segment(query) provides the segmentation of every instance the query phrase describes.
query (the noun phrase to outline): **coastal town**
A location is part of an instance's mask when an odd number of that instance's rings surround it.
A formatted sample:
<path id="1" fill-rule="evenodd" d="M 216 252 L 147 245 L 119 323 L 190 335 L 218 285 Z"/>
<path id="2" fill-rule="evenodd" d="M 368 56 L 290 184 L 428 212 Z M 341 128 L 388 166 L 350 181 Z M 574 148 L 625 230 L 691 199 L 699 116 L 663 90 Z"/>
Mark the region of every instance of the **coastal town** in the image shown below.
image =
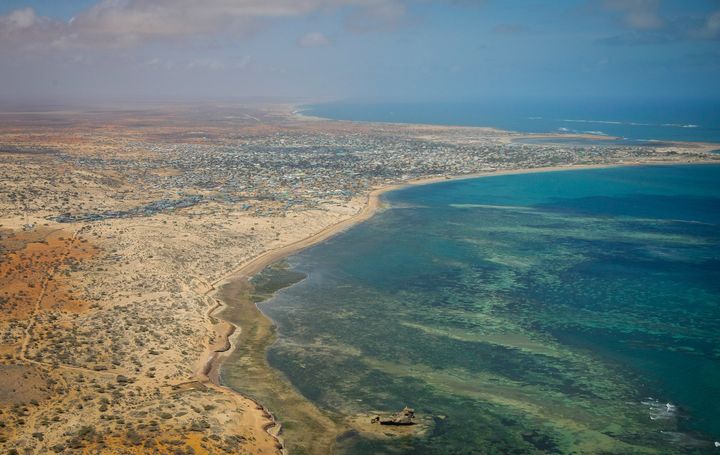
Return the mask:
<path id="1" fill-rule="evenodd" d="M 208 104 L 101 110 L 80 108 L 0 113 L 0 370 L 0 449 L 5 453 L 280 453 L 292 446 L 270 408 L 222 385 L 221 361 L 245 327 L 236 327 L 222 320 L 223 303 L 216 294 L 224 283 L 243 274 L 245 265 L 265 254 L 298 244 L 318 234 L 348 227 L 367 207 L 370 194 L 378 189 L 419 182 L 522 170 L 644 164 L 720 162 L 717 145 L 698 143 L 625 143 L 602 137 L 530 135 L 483 128 L 344 122 L 301 116 L 292 105 L 212 105 Z M 340 431 L 351 429 L 351 422 L 340 422 Z"/>

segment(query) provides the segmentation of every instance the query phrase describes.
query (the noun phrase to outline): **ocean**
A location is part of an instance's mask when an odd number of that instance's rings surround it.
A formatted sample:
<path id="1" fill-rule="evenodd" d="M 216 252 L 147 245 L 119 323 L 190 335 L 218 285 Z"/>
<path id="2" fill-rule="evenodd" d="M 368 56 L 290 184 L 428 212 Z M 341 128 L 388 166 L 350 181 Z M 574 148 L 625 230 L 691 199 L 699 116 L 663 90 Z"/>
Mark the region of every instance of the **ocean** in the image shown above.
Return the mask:
<path id="1" fill-rule="evenodd" d="M 412 438 L 372 437 L 350 430 L 336 440 L 338 454 L 572 453 L 714 453 L 713 443 L 720 435 L 720 165 L 676 165 L 627 167 L 496 176 L 405 188 L 383 196 L 388 208 L 373 218 L 262 273 L 255 283 L 259 288 L 275 280 L 273 290 L 292 283 L 258 305 L 277 325 L 277 339 L 267 352 L 267 362 L 307 400 L 340 423 L 375 412 L 389 413 L 410 405 L 430 426 L 425 434 Z M 250 385 L 243 377 L 250 368 L 234 368 L 230 358 L 222 380 L 242 391 Z M 264 392 L 280 418 L 290 414 L 275 393 Z M 285 436 L 314 431 L 292 423 Z"/>
<path id="2" fill-rule="evenodd" d="M 521 101 L 508 99 L 467 102 L 383 103 L 337 102 L 302 106 L 302 112 L 308 115 L 343 120 L 473 126 L 488 126 L 506 130 L 531 133 L 578 133 L 618 137 L 630 142 L 641 141 L 671 141 L 720 142 L 720 102 L 715 100 L 679 101 L 647 101 L 589 100 L 563 101 L 552 100 L 536 101 Z"/>

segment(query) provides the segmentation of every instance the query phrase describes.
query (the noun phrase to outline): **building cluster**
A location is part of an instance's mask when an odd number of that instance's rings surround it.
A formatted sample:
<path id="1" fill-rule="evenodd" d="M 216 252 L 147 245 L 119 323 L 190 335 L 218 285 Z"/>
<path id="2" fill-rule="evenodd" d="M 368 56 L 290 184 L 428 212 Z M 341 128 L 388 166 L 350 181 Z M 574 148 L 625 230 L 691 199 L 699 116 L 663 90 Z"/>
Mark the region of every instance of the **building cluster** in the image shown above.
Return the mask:
<path id="1" fill-rule="evenodd" d="M 626 161 L 645 160 L 662 152 L 646 146 L 608 145 L 564 145 L 519 143 L 501 139 L 497 133 L 484 136 L 471 136 L 449 129 L 439 134 L 399 131 L 336 133 L 285 130 L 245 137 L 229 137 L 211 142 L 157 143 L 130 141 L 115 146 L 122 149 L 122 153 L 88 155 L 39 150 L 40 156 L 57 161 L 58 167 L 76 169 L 69 175 L 58 173 L 56 178 L 78 183 L 77 177 L 104 190 L 88 201 L 75 184 L 69 194 L 58 190 L 61 186 L 47 176 L 25 191 L 17 188 L 6 195 L 17 208 L 31 212 L 42 211 L 47 219 L 60 222 L 95 221 L 109 218 L 142 217 L 208 202 L 238 204 L 257 215 L 279 215 L 288 211 L 314 208 L 326 201 L 346 201 L 378 185 L 426 177 L 460 175 L 508 169 L 531 168 L 570 164 L 599 164 Z M 78 169 L 86 174 L 78 177 Z"/>

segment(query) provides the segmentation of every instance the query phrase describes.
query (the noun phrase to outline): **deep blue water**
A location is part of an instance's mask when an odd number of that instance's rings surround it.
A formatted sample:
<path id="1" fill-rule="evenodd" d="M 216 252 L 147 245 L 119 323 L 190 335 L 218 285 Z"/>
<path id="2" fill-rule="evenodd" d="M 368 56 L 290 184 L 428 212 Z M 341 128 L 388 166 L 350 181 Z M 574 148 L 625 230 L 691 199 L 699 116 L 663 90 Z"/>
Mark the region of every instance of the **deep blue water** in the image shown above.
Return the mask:
<path id="1" fill-rule="evenodd" d="M 705 101 L 655 101 L 635 102 L 604 100 L 571 101 L 542 101 L 493 100 L 484 102 L 384 103 L 364 103 L 342 102 L 304 106 L 303 111 L 310 115 L 345 120 L 475 126 L 487 126 L 514 131 L 534 133 L 585 133 L 614 136 L 640 141 L 661 140 L 720 142 L 720 102 L 711 100 Z"/>
<path id="2" fill-rule="evenodd" d="M 267 355 L 272 366 L 282 371 L 299 391 L 322 409 L 349 419 L 367 412 L 396 410 L 409 403 L 434 424 L 426 436 L 409 439 L 373 439 L 354 432 L 343 437 L 338 449 L 345 453 L 641 453 L 713 453 L 712 441 L 720 439 L 720 165 L 636 167 L 499 176 L 407 188 L 385 196 L 390 208 L 347 232 L 290 258 L 290 265 L 308 278 L 280 292 L 261 307 L 277 324 L 280 338 Z"/>

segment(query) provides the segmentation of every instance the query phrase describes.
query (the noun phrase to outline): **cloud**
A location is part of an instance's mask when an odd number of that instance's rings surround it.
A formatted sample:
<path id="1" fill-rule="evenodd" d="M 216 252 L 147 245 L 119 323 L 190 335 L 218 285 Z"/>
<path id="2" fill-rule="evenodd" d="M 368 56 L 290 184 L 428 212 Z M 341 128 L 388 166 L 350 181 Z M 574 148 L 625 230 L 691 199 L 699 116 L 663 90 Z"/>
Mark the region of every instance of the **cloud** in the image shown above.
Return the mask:
<path id="1" fill-rule="evenodd" d="M 298 41 L 298 45 L 302 47 L 322 47 L 330 45 L 330 41 L 327 36 L 322 33 L 318 32 L 310 32 L 300 37 Z"/>
<path id="2" fill-rule="evenodd" d="M 603 0 L 603 6 L 606 10 L 618 12 L 624 25 L 632 29 L 639 30 L 654 30 L 663 27 L 665 20 L 660 16 L 659 12 L 660 0 Z"/>
<path id="3" fill-rule="evenodd" d="M 351 31 L 358 32 L 384 31 L 396 27 L 406 16 L 407 10 L 404 4 L 399 1 L 378 1 L 371 5 L 368 5 L 364 8 L 355 10 L 348 18 L 346 28 Z"/>
<path id="4" fill-rule="evenodd" d="M 198 58 L 190 61 L 187 66 L 188 69 L 195 69 L 216 71 L 225 69 L 226 67 L 225 63 L 221 60 L 213 58 Z"/>
<path id="5" fill-rule="evenodd" d="M 129 48 L 160 40 L 174 40 L 191 37 L 224 35 L 241 36 L 253 33 L 268 19 L 303 15 L 316 11 L 334 11 L 344 8 L 349 8 L 349 29 L 364 28 L 370 29 L 388 25 L 400 19 L 405 13 L 405 7 L 401 0 L 205 0 L 201 2 L 196 0 L 103 0 L 66 22 L 37 16 L 32 8 L 19 9 L 0 17 L 0 34 L 3 38 L 1 47 L 23 49 Z"/>
<path id="6" fill-rule="evenodd" d="M 599 40 L 600 43 L 610 45 L 652 45 L 694 40 L 720 40 L 720 10 L 707 13 L 703 16 L 680 16 L 669 18 L 664 18 L 659 15 L 658 10 L 659 5 L 657 1 L 643 0 L 630 1 L 610 0 L 605 0 L 604 6 L 609 9 L 623 12 L 623 22 L 631 31 Z"/>
<path id="7" fill-rule="evenodd" d="M 7 31 L 20 30 L 29 28 L 36 24 L 41 19 L 34 13 L 36 12 L 30 7 L 11 11 L 8 15 L 0 17 L 0 29 Z"/>
<path id="8" fill-rule="evenodd" d="M 703 37 L 707 39 L 720 39 L 720 10 L 718 10 L 709 15 L 706 20 L 704 25 L 698 31 L 699 36 Z"/>

